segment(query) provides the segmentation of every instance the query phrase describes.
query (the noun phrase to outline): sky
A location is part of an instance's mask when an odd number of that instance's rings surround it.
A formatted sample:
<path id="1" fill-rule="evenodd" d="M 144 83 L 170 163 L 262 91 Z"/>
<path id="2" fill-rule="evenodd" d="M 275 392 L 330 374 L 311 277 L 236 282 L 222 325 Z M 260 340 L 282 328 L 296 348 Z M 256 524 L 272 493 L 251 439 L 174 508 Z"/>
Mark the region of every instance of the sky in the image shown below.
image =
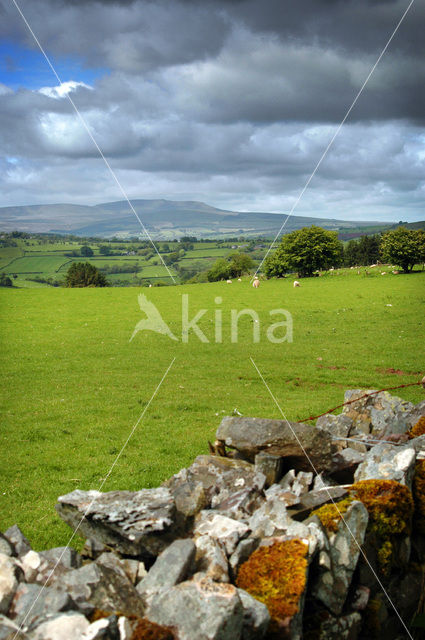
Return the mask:
<path id="1" fill-rule="evenodd" d="M 240 211 L 263 211 L 287 214 L 297 204 L 293 214 L 353 220 L 408 221 L 425 220 L 425 38 L 425 1 L 415 1 L 304 194 L 298 197 L 408 5 L 410 0 L 122 0 L 15 0 L 62 81 L 56 78 L 12 0 L 0 0 L 0 206 L 52 203 L 95 204 L 124 198 L 68 99 L 72 99 L 128 197 L 202 201 L 219 208 Z"/>

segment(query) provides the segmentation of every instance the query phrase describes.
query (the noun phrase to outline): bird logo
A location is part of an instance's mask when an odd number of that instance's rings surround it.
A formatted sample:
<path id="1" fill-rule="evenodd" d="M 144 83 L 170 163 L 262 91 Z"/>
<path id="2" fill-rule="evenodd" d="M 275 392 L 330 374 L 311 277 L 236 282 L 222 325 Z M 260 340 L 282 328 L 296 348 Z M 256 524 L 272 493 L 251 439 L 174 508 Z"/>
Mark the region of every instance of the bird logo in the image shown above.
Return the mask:
<path id="1" fill-rule="evenodd" d="M 154 304 L 148 300 L 144 294 L 140 294 L 138 297 L 138 301 L 141 311 L 145 313 L 147 317 L 138 322 L 129 341 L 130 343 L 139 331 L 150 330 L 167 336 L 173 340 L 178 341 L 178 339 L 172 332 L 162 317 L 160 313 Z"/>

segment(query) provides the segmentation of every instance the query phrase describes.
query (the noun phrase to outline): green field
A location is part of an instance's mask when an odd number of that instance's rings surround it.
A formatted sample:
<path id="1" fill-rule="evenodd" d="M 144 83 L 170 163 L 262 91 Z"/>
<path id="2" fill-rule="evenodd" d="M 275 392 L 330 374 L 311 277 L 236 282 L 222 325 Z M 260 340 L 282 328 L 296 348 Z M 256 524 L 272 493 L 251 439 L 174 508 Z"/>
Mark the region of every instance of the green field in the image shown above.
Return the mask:
<path id="1" fill-rule="evenodd" d="M 70 258 L 62 256 L 40 255 L 41 256 L 27 257 L 20 257 L 15 259 L 2 269 L 7 274 L 13 273 L 20 274 L 52 274 L 59 270 L 61 266 L 70 263 Z"/>
<path id="2" fill-rule="evenodd" d="M 207 439 L 211 440 L 222 417 L 233 412 L 276 419 L 280 415 L 249 359 L 253 357 L 288 419 L 297 420 L 316 415 L 342 402 L 345 388 L 381 388 L 417 381 L 424 375 L 425 272 L 394 276 L 364 276 L 348 271 L 338 276 L 306 279 L 294 290 L 291 279 L 264 281 L 256 291 L 248 281 L 158 288 L 54 289 L 0 289 L 1 366 L 3 375 L 0 486 L 0 531 L 17 522 L 37 548 L 66 544 L 70 531 L 54 513 L 55 498 L 74 489 L 98 489 L 174 356 L 174 364 L 103 489 L 138 489 L 154 486 L 193 460 L 196 455 L 208 452 Z M 143 292 L 156 306 L 176 336 L 181 336 L 181 294 L 188 293 L 190 319 L 201 309 L 208 309 L 198 324 L 210 341 L 204 344 L 191 332 L 188 344 L 146 330 L 129 342 L 136 323 L 144 317 L 138 306 L 138 292 Z M 271 318 L 268 311 L 283 307 L 292 313 L 294 324 L 293 343 L 273 344 L 266 339 L 266 327 L 282 318 Z M 247 317 L 240 319 L 238 343 L 230 343 L 230 310 L 249 308 L 258 311 L 261 341 L 253 344 L 253 321 Z M 214 343 L 215 309 L 221 308 L 223 319 L 222 343 Z M 424 398 L 424 391 L 418 386 L 400 390 L 401 397 L 417 402 Z M 389 368 L 402 371 L 400 375 L 389 373 Z"/>

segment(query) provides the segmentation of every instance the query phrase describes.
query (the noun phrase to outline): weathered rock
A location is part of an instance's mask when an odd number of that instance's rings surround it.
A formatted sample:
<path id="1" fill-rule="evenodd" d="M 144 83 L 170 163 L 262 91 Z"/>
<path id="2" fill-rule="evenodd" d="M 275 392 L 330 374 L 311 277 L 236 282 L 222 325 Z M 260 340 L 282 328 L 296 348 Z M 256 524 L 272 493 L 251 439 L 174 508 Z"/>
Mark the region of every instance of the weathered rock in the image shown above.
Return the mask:
<path id="1" fill-rule="evenodd" d="M 15 561 L 8 555 L 0 553 L 0 614 L 7 614 L 13 597 L 18 586 L 18 568 Z"/>
<path id="2" fill-rule="evenodd" d="M 15 552 L 14 547 L 7 537 L 0 533 L 0 554 L 6 555 L 11 557 L 15 555 Z"/>
<path id="3" fill-rule="evenodd" d="M 127 577 L 107 567 L 94 563 L 70 571 L 62 577 L 62 583 L 82 613 L 90 615 L 95 608 L 113 612 L 118 611 L 125 615 L 136 615 L 143 616 L 144 610 L 143 602 L 135 588 Z"/>
<path id="4" fill-rule="evenodd" d="M 272 455 L 265 451 L 260 451 L 255 457 L 255 470 L 260 473 L 264 474 L 266 481 L 266 486 L 269 486 L 279 481 L 282 474 L 282 459 L 278 456 Z"/>
<path id="5" fill-rule="evenodd" d="M 223 546 L 228 556 L 232 554 L 236 547 L 240 539 L 246 536 L 249 530 L 248 526 L 241 522 L 215 512 L 205 510 L 198 515 L 194 530 L 194 537 L 206 535 L 219 541 Z"/>
<path id="6" fill-rule="evenodd" d="M 181 582 L 187 577 L 193 565 L 195 559 L 196 549 L 194 542 L 190 539 L 183 539 L 175 541 L 159 555 L 154 564 L 140 583 L 135 588 L 146 604 L 151 602 L 153 596 L 158 593 L 161 589 L 172 587 Z"/>
<path id="7" fill-rule="evenodd" d="M 227 446 L 237 449 L 241 453 L 249 460 L 254 460 L 256 455 L 262 451 L 284 458 L 286 465 L 298 470 L 311 471 L 311 466 L 308 460 L 307 455 L 319 471 L 328 470 L 331 460 L 331 455 L 333 451 L 331 437 L 327 432 L 316 429 L 306 424 L 277 420 L 243 417 L 226 417 L 222 421 L 217 431 L 217 438 L 224 441 Z"/>
<path id="8" fill-rule="evenodd" d="M 9 612 L 9 616 L 17 625 L 33 626 L 40 623 L 49 616 L 62 612 L 75 609 L 75 605 L 68 593 L 62 589 L 50 587 L 45 587 L 35 584 L 30 584 L 20 583 L 17 588 L 13 598 Z"/>
<path id="9" fill-rule="evenodd" d="M 20 556 L 26 553 L 31 549 L 31 545 L 18 526 L 19 525 L 14 525 L 6 530 L 4 534 L 13 545 L 15 551 L 18 556 Z"/>
<path id="10" fill-rule="evenodd" d="M 59 497 L 56 509 L 63 520 L 73 528 L 79 525 L 80 532 L 87 537 L 96 539 L 127 555 L 156 556 L 176 537 L 173 527 L 175 523 L 175 506 L 173 497 L 167 488 L 161 487 L 153 489 L 143 489 L 137 492 L 123 491 L 114 491 L 106 493 L 76 490 L 64 496 Z"/>
<path id="11" fill-rule="evenodd" d="M 309 491 L 309 488 L 313 481 L 313 472 L 298 471 L 298 473 L 293 469 L 292 469 L 286 473 L 279 483 L 282 489 L 289 491 L 297 497 L 299 497 Z M 265 495 L 269 495 L 267 491 Z"/>
<path id="12" fill-rule="evenodd" d="M 27 634 L 19 630 L 19 626 L 17 625 L 4 615 L 0 614 L 0 640 L 29 640 Z"/>
<path id="13" fill-rule="evenodd" d="M 344 616 L 336 617 L 329 615 L 325 615 L 319 624 L 318 634 L 317 636 L 319 640 L 357 640 L 362 626 L 362 617 L 357 611 Z"/>
<path id="14" fill-rule="evenodd" d="M 278 483 L 270 486 L 264 493 L 266 499 L 269 500 L 277 496 L 284 502 L 287 507 L 299 504 L 300 502 L 300 497 L 298 496 L 290 490 L 283 487 Z"/>
<path id="15" fill-rule="evenodd" d="M 50 564 L 56 565 L 61 564 L 65 568 L 70 569 L 82 567 L 82 559 L 79 553 L 75 550 L 69 547 L 59 547 L 46 550 L 40 552 L 40 556 Z"/>
<path id="16" fill-rule="evenodd" d="M 111 548 L 97 540 L 93 538 L 88 538 L 85 543 L 83 548 L 81 552 L 82 557 L 87 559 L 94 560 L 103 553 L 111 550 Z"/>
<path id="17" fill-rule="evenodd" d="M 45 621 L 35 628 L 31 635 L 31 640 L 75 640 L 78 638 L 84 638 L 84 634 L 89 627 L 89 623 L 85 617 L 81 614 L 76 612 L 71 612 L 56 616 L 51 619 Z"/>
<path id="18" fill-rule="evenodd" d="M 256 472 L 254 466 L 247 461 L 209 455 L 202 455 L 197 457 L 190 467 L 182 470 L 164 483 L 170 490 L 175 497 L 177 509 L 185 515 L 194 515 L 203 508 L 210 506 L 214 498 L 218 496 L 218 503 L 233 494 L 247 488 L 259 491 L 263 489 L 265 482 L 265 475 Z"/>
<path id="19" fill-rule="evenodd" d="M 348 508 L 344 515 L 344 519 L 339 522 L 336 533 L 328 532 L 329 544 L 328 550 L 322 550 L 319 555 L 319 565 L 322 570 L 312 586 L 312 594 L 319 600 L 333 613 L 338 616 L 341 612 L 350 586 L 353 573 L 356 567 L 360 552 L 360 548 L 364 541 L 369 516 L 367 510 L 361 502 L 355 500 Z"/>
<path id="20" fill-rule="evenodd" d="M 132 628 L 129 621 L 126 617 L 122 616 L 121 615 L 118 619 L 118 623 L 119 639 L 122 640 L 131 640 L 131 637 L 133 634 Z"/>
<path id="21" fill-rule="evenodd" d="M 366 454 L 355 450 L 349 447 L 339 451 L 332 456 L 332 464 L 333 466 L 331 472 L 332 476 L 342 483 L 347 484 L 353 482 L 354 474 L 358 467 L 364 460 Z"/>
<path id="22" fill-rule="evenodd" d="M 179 640 L 208 640 L 240 640 L 243 626 L 243 607 L 236 587 L 229 584 L 220 584 L 206 578 L 196 581 L 184 582 L 158 595 L 153 601 L 147 613 L 148 619 L 159 624 L 176 628 Z"/>
<path id="23" fill-rule="evenodd" d="M 290 517 L 296 520 L 303 520 L 307 518 L 312 511 L 327 503 L 341 499 L 348 495 L 348 491 L 344 487 L 338 486 L 328 486 L 321 489 L 316 489 L 309 492 L 301 497 L 299 504 L 292 506 L 287 510 Z"/>
<path id="24" fill-rule="evenodd" d="M 201 535 L 195 539 L 196 549 L 196 572 L 203 572 L 207 577 L 216 582 L 221 582 L 225 583 L 229 582 L 229 565 L 224 547 L 217 539 L 212 538 L 208 535 Z"/>
<path id="25" fill-rule="evenodd" d="M 214 511 L 218 511 L 223 515 L 242 521 L 247 521 L 254 511 L 260 506 L 264 499 L 263 495 L 255 488 L 247 487 L 231 494 L 227 489 L 222 489 L 219 494 L 213 497 L 211 504 Z"/>
<path id="26" fill-rule="evenodd" d="M 249 556 L 255 551 L 261 541 L 257 538 L 249 537 L 240 541 L 237 546 L 235 550 L 229 559 L 229 565 L 231 573 L 233 580 L 235 580 L 237 576 L 238 571 L 240 567 L 244 562 L 248 560 Z"/>
<path id="27" fill-rule="evenodd" d="M 352 419 L 356 428 L 365 433 L 371 433 L 379 437 L 385 434 L 396 433 L 405 433 L 410 427 L 408 420 L 409 416 L 415 408 L 413 404 L 398 397 L 392 395 L 386 391 L 368 397 L 360 399 L 344 407 L 343 413 Z M 344 401 L 347 402 L 353 400 L 371 392 L 371 390 L 361 390 L 357 389 L 346 391 Z"/>
<path id="28" fill-rule="evenodd" d="M 370 588 L 363 585 L 359 585 L 356 589 L 353 595 L 352 601 L 350 603 L 350 608 L 356 611 L 364 611 L 368 604 L 370 596 Z"/>
<path id="29" fill-rule="evenodd" d="M 264 636 L 268 628 L 270 621 L 270 615 L 266 606 L 256 599 L 243 589 L 238 589 L 238 593 L 243 607 L 243 623 L 241 640 L 261 640 Z"/>
<path id="30" fill-rule="evenodd" d="M 425 416 L 425 399 L 413 407 L 413 408 L 408 414 L 407 419 L 407 423 L 410 429 L 415 426 L 421 417 Z"/>
<path id="31" fill-rule="evenodd" d="M 393 480 L 406 485 L 411 489 L 416 457 L 415 449 L 412 447 L 400 447 L 387 443 L 383 443 L 374 446 L 366 455 L 363 463 L 360 464 L 355 473 L 354 478 L 356 482 L 363 480 L 374 479 L 380 479 Z"/>
<path id="32" fill-rule="evenodd" d="M 347 440 L 354 425 L 352 418 L 343 413 L 338 415 L 326 414 L 318 418 L 316 422 L 316 428 L 328 431 L 333 437 L 340 450 L 347 446 Z"/>
<path id="33" fill-rule="evenodd" d="M 118 620 L 116 615 L 112 615 L 112 616 L 98 620 L 90 625 L 84 633 L 81 640 L 120 640 L 120 637 L 118 625 Z"/>
<path id="34" fill-rule="evenodd" d="M 125 579 L 129 579 L 134 585 L 134 581 L 128 575 L 125 568 L 124 561 L 118 556 L 113 552 L 104 552 L 96 559 L 95 563 L 100 566 L 104 567 L 113 571 Z"/>

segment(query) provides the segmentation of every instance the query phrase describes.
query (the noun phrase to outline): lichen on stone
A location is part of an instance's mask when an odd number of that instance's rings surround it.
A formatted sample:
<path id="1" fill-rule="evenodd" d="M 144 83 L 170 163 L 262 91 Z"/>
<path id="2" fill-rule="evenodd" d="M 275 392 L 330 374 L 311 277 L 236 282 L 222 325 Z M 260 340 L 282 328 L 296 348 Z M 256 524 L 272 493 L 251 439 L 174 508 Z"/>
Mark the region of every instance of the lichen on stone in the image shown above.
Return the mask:
<path id="1" fill-rule="evenodd" d="M 406 486 L 392 480 L 364 480 L 352 485 L 350 491 L 351 495 L 362 502 L 368 511 L 369 519 L 367 534 L 376 548 L 380 568 L 383 574 L 389 573 L 394 556 L 395 545 L 401 537 L 410 535 L 414 506 L 412 494 Z"/>
<path id="2" fill-rule="evenodd" d="M 276 542 L 269 546 L 259 547 L 240 568 L 236 582 L 237 586 L 245 590 L 268 607 L 271 618 L 270 632 L 275 632 L 299 611 L 300 600 L 306 586 L 308 545 L 297 539 Z"/>
<path id="3" fill-rule="evenodd" d="M 316 515 L 319 519 L 324 527 L 330 532 L 336 533 L 339 524 L 351 503 L 353 502 L 353 498 L 350 496 L 337 503 L 333 502 L 333 503 L 326 504 L 311 513 L 311 516 Z"/>
<path id="4" fill-rule="evenodd" d="M 409 430 L 407 436 L 408 434 L 409 439 L 413 439 L 417 437 L 421 436 L 425 434 L 425 416 L 422 416 L 414 426 Z"/>
<path id="5" fill-rule="evenodd" d="M 413 481 L 413 494 L 415 506 L 414 520 L 415 524 L 415 528 L 419 533 L 425 534 L 425 460 L 420 460 L 416 463 Z"/>

